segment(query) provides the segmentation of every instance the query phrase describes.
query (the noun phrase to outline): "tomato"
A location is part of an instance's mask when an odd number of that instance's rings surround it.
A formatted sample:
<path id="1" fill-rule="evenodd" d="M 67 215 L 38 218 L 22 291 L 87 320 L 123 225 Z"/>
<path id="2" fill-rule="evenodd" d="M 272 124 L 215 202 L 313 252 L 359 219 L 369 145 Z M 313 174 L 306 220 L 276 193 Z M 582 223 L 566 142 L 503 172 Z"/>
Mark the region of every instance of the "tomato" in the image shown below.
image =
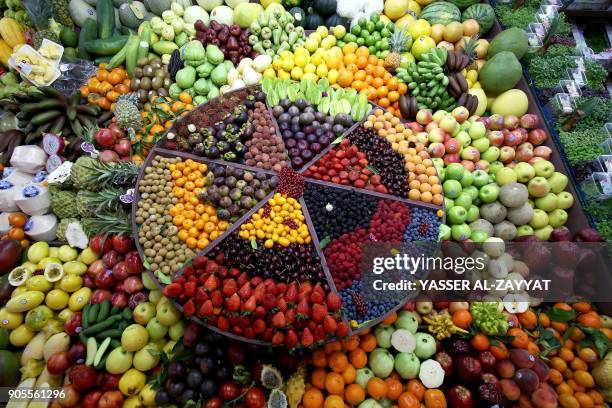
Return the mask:
<path id="1" fill-rule="evenodd" d="M 231 381 L 227 381 L 221 385 L 219 390 L 219 394 L 222 400 L 226 401 L 230 401 L 238 397 L 239 393 L 239 388 L 237 384 Z"/>
<path id="2" fill-rule="evenodd" d="M 259 387 L 252 387 L 247 391 L 245 400 L 248 407 L 251 408 L 262 408 L 265 406 L 266 400 L 264 393 Z"/>
<path id="3" fill-rule="evenodd" d="M 207 401 L 204 408 L 221 408 L 223 405 L 223 401 L 218 397 L 213 397 Z"/>

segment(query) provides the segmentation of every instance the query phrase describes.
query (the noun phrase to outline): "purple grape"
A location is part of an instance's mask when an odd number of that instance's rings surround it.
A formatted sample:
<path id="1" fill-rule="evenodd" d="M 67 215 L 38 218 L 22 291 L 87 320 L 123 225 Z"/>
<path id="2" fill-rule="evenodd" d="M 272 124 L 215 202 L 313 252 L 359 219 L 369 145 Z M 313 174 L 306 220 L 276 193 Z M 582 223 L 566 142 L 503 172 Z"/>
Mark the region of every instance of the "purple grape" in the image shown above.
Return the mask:
<path id="1" fill-rule="evenodd" d="M 309 143 L 304 140 L 299 140 L 297 144 L 297 147 L 300 151 L 308 149 Z"/>
<path id="2" fill-rule="evenodd" d="M 306 137 L 306 141 L 309 143 L 313 143 L 317 141 L 318 139 L 317 135 L 313 134 L 308 134 Z"/>
<path id="3" fill-rule="evenodd" d="M 305 160 L 303 161 L 308 161 L 312 159 L 313 157 L 314 156 L 312 151 L 310 150 L 303 150 L 301 153 L 301 157 Z"/>
<path id="4" fill-rule="evenodd" d="M 310 145 L 310 149 L 313 153 L 317 154 L 321 152 L 322 148 L 321 144 L 317 142 L 315 142 Z"/>
<path id="5" fill-rule="evenodd" d="M 297 143 L 297 141 L 293 138 L 289 138 L 285 140 L 285 146 L 289 149 L 296 147 Z"/>

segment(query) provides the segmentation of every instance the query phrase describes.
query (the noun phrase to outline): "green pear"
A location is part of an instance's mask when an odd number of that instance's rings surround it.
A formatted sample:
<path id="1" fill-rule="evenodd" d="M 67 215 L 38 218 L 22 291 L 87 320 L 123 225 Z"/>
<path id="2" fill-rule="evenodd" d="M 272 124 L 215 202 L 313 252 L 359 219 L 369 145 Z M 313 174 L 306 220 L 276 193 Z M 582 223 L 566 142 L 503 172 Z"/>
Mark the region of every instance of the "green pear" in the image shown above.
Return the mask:
<path id="1" fill-rule="evenodd" d="M 150 337 L 151 341 L 157 341 L 165 337 L 168 331 L 168 326 L 161 323 L 157 317 L 154 317 L 147 323 L 146 328 Z"/>
<path id="2" fill-rule="evenodd" d="M 138 305 L 134 310 L 133 314 L 133 318 L 135 322 L 142 325 L 146 325 L 156 314 L 156 309 L 154 304 L 150 302 L 145 302 Z"/>
<path id="3" fill-rule="evenodd" d="M 132 367 L 133 353 L 125 351 L 123 347 L 119 346 L 110 352 L 106 360 L 105 366 L 107 371 L 112 374 L 121 374 L 125 372 Z"/>
<path id="4" fill-rule="evenodd" d="M 170 327 L 168 332 L 171 339 L 177 341 L 181 338 L 182 338 L 185 331 L 185 323 L 182 321 L 180 321 L 171 326 Z"/>
<path id="5" fill-rule="evenodd" d="M 176 323 L 181 319 L 181 315 L 180 311 L 173 306 L 168 299 L 164 297 L 158 303 L 156 309 L 156 316 L 160 323 L 166 326 L 171 326 Z"/>
<path id="6" fill-rule="evenodd" d="M 155 367 L 159 363 L 160 357 L 159 353 L 160 351 L 159 347 L 154 343 L 149 343 L 141 349 L 134 354 L 132 365 L 137 369 L 144 372 L 149 370 Z"/>

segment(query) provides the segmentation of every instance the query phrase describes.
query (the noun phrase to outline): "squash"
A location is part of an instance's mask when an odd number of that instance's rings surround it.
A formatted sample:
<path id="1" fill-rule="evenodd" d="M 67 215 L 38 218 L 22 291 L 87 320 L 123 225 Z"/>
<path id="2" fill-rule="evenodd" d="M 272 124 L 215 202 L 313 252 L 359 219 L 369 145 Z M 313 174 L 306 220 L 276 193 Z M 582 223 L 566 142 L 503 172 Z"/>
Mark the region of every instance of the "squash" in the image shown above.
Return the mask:
<path id="1" fill-rule="evenodd" d="M 11 47 L 4 40 L 0 39 L 0 62 L 4 67 L 8 67 L 8 61 L 13 51 Z"/>
<path id="2" fill-rule="evenodd" d="M 313 7 L 316 12 L 325 17 L 330 16 L 335 13 L 337 8 L 337 4 L 336 0 L 315 0 Z"/>
<path id="3" fill-rule="evenodd" d="M 23 28 L 19 22 L 12 18 L 5 17 L 0 20 L 0 35 L 5 42 L 11 47 L 15 47 L 17 45 L 24 44 L 26 41 L 25 36 L 25 32 Z"/>
<path id="4" fill-rule="evenodd" d="M 305 27 L 305 22 L 306 14 L 304 10 L 302 8 L 298 7 L 294 7 L 289 10 L 289 13 L 294 17 L 295 21 L 295 25 L 303 27 Z"/>
<path id="5" fill-rule="evenodd" d="M 88 18 L 97 19 L 96 9 L 87 3 L 83 0 L 70 0 L 69 6 L 68 6 L 71 18 L 77 26 L 82 27 L 85 23 Z"/>
<path id="6" fill-rule="evenodd" d="M 334 13 L 326 19 L 325 24 L 325 26 L 330 27 L 334 27 L 340 25 L 345 26 L 348 31 L 349 27 L 349 20 L 342 17 L 335 13 Z"/>
<path id="7" fill-rule="evenodd" d="M 316 30 L 318 26 L 323 26 L 324 24 L 324 20 L 321 15 L 313 11 L 311 13 L 310 9 L 304 21 L 304 28 L 308 30 Z"/>

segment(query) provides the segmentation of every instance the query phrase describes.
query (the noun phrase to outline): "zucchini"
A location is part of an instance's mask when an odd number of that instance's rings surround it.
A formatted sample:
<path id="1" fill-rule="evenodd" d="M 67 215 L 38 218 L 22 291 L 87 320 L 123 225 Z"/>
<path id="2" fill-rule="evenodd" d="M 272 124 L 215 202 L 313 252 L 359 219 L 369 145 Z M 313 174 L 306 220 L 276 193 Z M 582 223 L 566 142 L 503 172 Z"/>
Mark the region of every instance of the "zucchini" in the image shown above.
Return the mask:
<path id="1" fill-rule="evenodd" d="M 119 52 L 126 43 L 128 39 L 128 36 L 114 36 L 104 40 L 100 39 L 88 41 L 85 43 L 85 47 L 86 51 L 99 56 L 111 56 Z"/>
<path id="2" fill-rule="evenodd" d="M 98 0 L 96 8 L 97 13 L 98 33 L 98 38 L 102 39 L 106 39 L 110 38 L 113 34 L 115 27 L 115 17 L 113 5 L 111 0 Z"/>
<path id="3" fill-rule="evenodd" d="M 91 59 L 90 55 L 87 51 L 84 44 L 97 38 L 97 24 L 95 19 L 87 18 L 83 26 L 81 27 L 78 44 L 79 57 L 83 59 Z"/>

